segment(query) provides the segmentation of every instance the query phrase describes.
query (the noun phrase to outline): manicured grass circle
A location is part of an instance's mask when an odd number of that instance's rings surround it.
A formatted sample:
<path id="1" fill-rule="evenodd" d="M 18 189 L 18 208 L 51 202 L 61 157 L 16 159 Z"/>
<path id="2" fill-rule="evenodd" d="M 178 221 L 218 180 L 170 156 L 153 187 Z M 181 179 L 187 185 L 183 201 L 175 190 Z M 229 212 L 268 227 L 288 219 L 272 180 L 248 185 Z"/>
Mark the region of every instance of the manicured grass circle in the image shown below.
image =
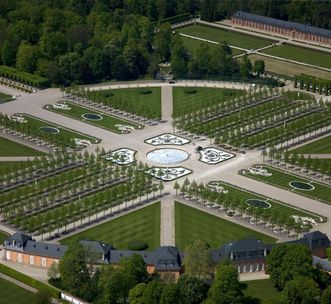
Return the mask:
<path id="1" fill-rule="evenodd" d="M 265 209 L 271 208 L 271 204 L 270 204 L 267 202 L 263 200 L 257 199 L 248 199 L 247 198 L 246 203 L 249 205 L 253 207 L 257 207 Z"/>
<path id="2" fill-rule="evenodd" d="M 102 120 L 103 118 L 102 116 L 97 114 L 91 113 L 86 113 L 82 114 L 82 116 L 84 119 L 91 120 Z"/>
<path id="3" fill-rule="evenodd" d="M 49 126 L 43 126 L 39 128 L 40 131 L 45 133 L 52 134 L 56 134 L 60 133 L 60 130 L 57 128 Z"/>
<path id="4" fill-rule="evenodd" d="M 312 185 L 304 182 L 298 181 L 291 181 L 289 184 L 292 188 L 305 191 L 311 191 L 315 189 L 316 188 Z"/>

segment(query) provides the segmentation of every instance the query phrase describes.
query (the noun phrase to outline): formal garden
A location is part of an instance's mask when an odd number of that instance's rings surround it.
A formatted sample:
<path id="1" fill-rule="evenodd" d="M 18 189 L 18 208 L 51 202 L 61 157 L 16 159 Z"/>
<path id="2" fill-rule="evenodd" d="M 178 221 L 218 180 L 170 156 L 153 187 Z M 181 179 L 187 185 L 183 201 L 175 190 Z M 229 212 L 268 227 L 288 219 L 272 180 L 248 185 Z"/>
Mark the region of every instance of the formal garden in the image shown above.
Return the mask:
<path id="1" fill-rule="evenodd" d="M 129 121 L 121 119 L 117 117 L 109 115 L 105 113 L 97 111 L 94 111 L 89 108 L 66 101 L 64 102 L 57 103 L 50 105 L 46 105 L 45 109 L 82 121 L 86 123 L 94 125 L 113 132 L 123 134 L 133 132 L 137 129 L 141 129 L 142 125 L 135 124 Z"/>
<path id="2" fill-rule="evenodd" d="M 240 174 L 281 188 L 295 192 L 300 194 L 326 203 L 331 205 L 331 199 L 330 195 L 331 191 L 331 187 L 327 185 L 292 173 L 286 172 L 277 167 L 266 165 L 254 165 L 253 167 L 247 168 L 240 170 Z"/>
<path id="3" fill-rule="evenodd" d="M 249 236 L 256 237 L 266 243 L 272 243 L 276 242 L 276 239 L 263 234 L 256 231 L 231 222 L 210 214 L 185 205 L 179 202 L 175 202 L 175 242 L 178 247 L 182 249 L 196 240 L 201 240 L 207 243 L 212 248 L 219 248 L 227 242 L 246 238 Z"/>
<path id="4" fill-rule="evenodd" d="M 198 184 L 194 181 L 190 182 L 187 178 L 182 184 L 175 183 L 174 187 L 178 196 L 178 194 L 189 202 L 203 205 L 214 211 L 223 213 L 227 216 L 236 218 L 242 220 L 247 221 L 252 225 L 259 225 L 276 233 L 284 233 L 290 235 L 292 232 L 298 234 L 304 231 L 308 231 L 314 226 L 326 221 L 324 217 L 286 204 L 260 195 L 233 185 L 223 182 L 217 181 L 211 182 L 206 185 L 202 184 Z"/>
<path id="5" fill-rule="evenodd" d="M 190 135 L 202 135 L 214 139 L 216 144 L 225 144 L 234 147 L 254 148 L 268 146 L 288 142 L 292 139 L 310 132 L 307 138 L 312 137 L 317 129 L 326 128 L 330 123 L 331 106 L 321 101 L 317 101 L 311 95 L 300 92 L 284 92 L 277 89 L 273 90 L 261 89 L 250 91 L 244 96 L 235 97 L 217 100 L 214 104 L 210 102 L 210 106 L 206 106 L 198 110 L 192 110 L 191 112 L 187 109 L 185 115 L 175 118 L 175 124 L 178 129 L 183 130 Z M 199 93 L 193 87 L 191 96 Z M 199 99 L 198 95 L 197 97 L 191 99 Z"/>
<path id="6" fill-rule="evenodd" d="M 154 250 L 160 246 L 160 203 L 158 202 L 151 205 L 132 212 L 126 215 L 123 215 L 113 220 L 83 231 L 74 235 L 60 240 L 61 244 L 69 245 L 81 240 L 94 240 L 110 244 L 117 249 L 133 249 L 131 250 L 143 249 Z"/>
<path id="7" fill-rule="evenodd" d="M 26 140 L 43 147 L 54 151 L 68 149 L 68 148 L 75 149 L 81 149 L 93 144 L 100 142 L 100 140 L 98 139 L 70 129 L 59 126 L 39 118 L 25 114 L 15 114 L 11 116 L 0 114 L 0 128 L 1 132 Z"/>
<path id="8" fill-rule="evenodd" d="M 2 176 L 0 198 L 0 212 L 3 218 L 3 223 L 30 234 L 50 237 L 68 231 L 69 227 L 71 231 L 113 215 L 121 210 L 131 208 L 140 204 L 145 200 L 154 199 L 158 193 L 162 194 L 163 186 L 161 182 L 153 182 L 151 176 L 144 173 L 147 169 L 144 165 L 135 163 L 131 166 L 120 166 L 105 160 L 102 156 L 105 152 L 101 151 L 96 156 L 92 154 L 73 154 L 69 156 L 65 154 L 36 160 L 34 165 L 16 172 L 12 172 Z"/>
<path id="9" fill-rule="evenodd" d="M 104 109 L 110 110 L 117 114 L 122 111 L 124 115 L 129 116 L 129 113 L 133 115 L 129 117 L 136 119 L 140 119 L 144 121 L 147 119 L 161 119 L 161 89 L 158 87 L 136 88 L 114 89 L 97 90 L 83 89 L 76 87 L 65 89 L 65 93 L 68 97 L 86 104 L 92 106 L 102 107 Z"/>

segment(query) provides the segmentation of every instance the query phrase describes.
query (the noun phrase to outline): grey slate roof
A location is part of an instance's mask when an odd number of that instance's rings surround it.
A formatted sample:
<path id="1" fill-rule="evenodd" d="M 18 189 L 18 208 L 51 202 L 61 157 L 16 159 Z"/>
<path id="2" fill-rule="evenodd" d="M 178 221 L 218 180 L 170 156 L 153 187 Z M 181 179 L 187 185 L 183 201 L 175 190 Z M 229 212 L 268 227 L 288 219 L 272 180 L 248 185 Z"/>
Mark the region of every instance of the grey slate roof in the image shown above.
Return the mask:
<path id="1" fill-rule="evenodd" d="M 313 265 L 316 266 L 319 264 L 322 268 L 322 269 L 326 271 L 331 272 L 331 262 L 325 259 L 322 259 L 318 257 L 314 256 L 313 257 Z"/>
<path id="2" fill-rule="evenodd" d="M 238 261 L 242 260 L 253 259 L 259 259 L 264 258 L 264 253 L 265 249 L 268 253 L 270 251 L 273 245 L 269 244 L 265 244 L 261 241 L 255 238 L 249 238 L 240 240 L 227 243 L 218 249 L 211 251 L 213 262 L 217 263 L 222 260 L 230 258 L 231 254 L 233 254 L 234 260 Z"/>
<path id="3" fill-rule="evenodd" d="M 161 270 L 171 270 L 178 271 L 182 268 L 181 267 L 180 255 L 177 247 L 171 246 L 164 246 L 157 248 L 154 255 L 155 255 L 154 261 L 155 269 L 160 271 Z"/>
<path id="4" fill-rule="evenodd" d="M 116 264 L 120 262 L 121 259 L 130 257 L 134 254 L 138 254 L 142 256 L 143 259 L 146 264 L 151 265 L 154 263 L 154 252 L 141 251 L 125 250 L 110 250 L 110 258 L 109 262 L 112 263 Z"/>
<path id="5" fill-rule="evenodd" d="M 315 231 L 310 233 L 305 234 L 302 238 L 298 240 L 289 241 L 286 243 L 297 243 L 305 245 L 311 250 L 317 249 L 320 248 L 325 248 L 330 247 L 330 241 L 327 235 L 322 233 L 319 231 Z"/>
<path id="6" fill-rule="evenodd" d="M 331 38 L 331 31 L 326 29 L 320 28 L 299 23 L 295 22 L 286 21 L 272 18 L 253 14 L 241 11 L 237 11 L 233 16 L 233 17 L 254 22 L 265 24 L 272 26 L 280 27 L 286 29 L 291 30 L 295 29 L 297 31 L 305 33 L 324 37 Z"/>
<path id="7" fill-rule="evenodd" d="M 31 236 L 17 232 L 6 239 L 4 243 L 4 247 L 15 251 L 23 252 L 26 244 L 29 240 L 32 240 Z"/>
<path id="8" fill-rule="evenodd" d="M 37 242 L 32 240 L 28 240 L 26 244 L 24 251 L 26 253 L 40 256 L 56 258 L 60 259 L 68 249 L 68 246 L 66 246 L 55 244 L 49 243 Z"/>

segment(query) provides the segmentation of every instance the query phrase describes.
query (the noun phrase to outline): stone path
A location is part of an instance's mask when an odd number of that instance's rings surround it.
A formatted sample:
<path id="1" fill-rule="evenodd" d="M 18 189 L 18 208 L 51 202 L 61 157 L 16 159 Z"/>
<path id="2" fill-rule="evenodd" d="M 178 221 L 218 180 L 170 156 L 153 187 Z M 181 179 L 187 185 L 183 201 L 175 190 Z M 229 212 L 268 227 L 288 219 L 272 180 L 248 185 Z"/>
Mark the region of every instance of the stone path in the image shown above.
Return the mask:
<path id="1" fill-rule="evenodd" d="M 0 278 L 4 279 L 5 280 L 15 284 L 16 285 L 33 293 L 37 293 L 38 291 L 37 289 L 30 287 L 30 286 L 23 283 L 4 274 L 0 273 Z"/>

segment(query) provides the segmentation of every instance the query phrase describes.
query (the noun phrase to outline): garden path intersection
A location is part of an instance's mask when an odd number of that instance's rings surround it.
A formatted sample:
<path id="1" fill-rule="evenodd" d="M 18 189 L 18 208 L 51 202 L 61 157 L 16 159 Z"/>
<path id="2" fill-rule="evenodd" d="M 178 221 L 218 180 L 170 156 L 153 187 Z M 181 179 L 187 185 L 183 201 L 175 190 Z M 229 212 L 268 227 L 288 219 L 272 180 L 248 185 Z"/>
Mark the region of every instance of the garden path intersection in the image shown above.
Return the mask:
<path id="1" fill-rule="evenodd" d="M 89 90 L 94 90 L 114 88 L 161 87 L 161 99 L 162 121 L 156 125 L 151 126 L 147 125 L 142 129 L 126 134 L 117 134 L 95 126 L 43 109 L 44 105 L 51 104 L 63 98 L 60 89 L 49 89 L 30 94 L 16 92 L 21 95 L 16 100 L 0 105 L 0 112 L 9 115 L 16 113 L 26 113 L 64 127 L 101 139 L 101 143 L 89 146 L 86 151 L 94 152 L 97 147 L 112 151 L 122 148 L 128 148 L 138 152 L 134 155 L 137 160 L 152 166 L 156 166 L 146 158 L 146 154 L 156 148 L 177 148 L 187 153 L 189 157 L 178 165 L 192 170 L 191 174 L 187 176 L 190 180 L 195 180 L 198 184 L 217 180 L 229 183 L 270 198 L 287 203 L 292 206 L 325 216 L 329 219 L 326 223 L 319 224 L 315 229 L 327 233 L 331 238 L 331 206 L 287 190 L 282 189 L 239 175 L 239 170 L 250 167 L 258 163 L 262 163 L 261 150 L 251 150 L 244 154 L 238 153 L 235 157 L 214 165 L 207 164 L 200 161 L 200 153 L 196 153 L 196 147 L 200 146 L 204 148 L 211 146 L 209 140 L 201 140 L 189 138 L 190 142 L 181 146 L 167 145 L 155 147 L 144 141 L 148 139 L 166 133 L 174 133 L 172 119 L 172 96 L 173 86 L 193 86 L 242 89 L 247 89 L 251 86 L 247 84 L 226 82 L 215 82 L 185 81 L 174 84 L 152 82 L 148 83 L 133 83 L 91 86 Z M 164 195 L 161 200 L 161 245 L 175 245 L 175 231 L 174 208 L 175 190 L 173 189 L 174 181 L 165 183 Z M 264 233 L 279 238 L 278 234 L 274 234 L 269 230 L 265 230 Z M 261 229 L 251 224 L 250 228 L 254 230 Z M 180 184 L 186 177 L 177 180 Z M 0 224 L 0 231 L 4 229 Z"/>

